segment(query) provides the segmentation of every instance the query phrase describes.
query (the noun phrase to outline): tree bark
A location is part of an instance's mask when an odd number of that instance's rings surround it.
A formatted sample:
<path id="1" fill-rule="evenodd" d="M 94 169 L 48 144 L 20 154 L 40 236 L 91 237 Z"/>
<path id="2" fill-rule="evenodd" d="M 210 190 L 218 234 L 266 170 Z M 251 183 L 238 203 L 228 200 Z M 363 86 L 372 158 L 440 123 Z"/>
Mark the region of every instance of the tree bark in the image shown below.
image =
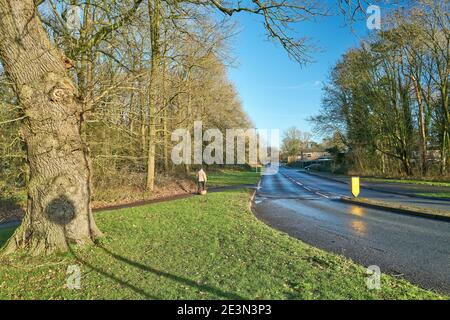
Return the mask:
<path id="1" fill-rule="evenodd" d="M 161 57 L 160 30 L 161 24 L 161 17 L 162 13 L 160 0 L 149 1 L 148 8 L 150 20 L 151 50 L 151 64 L 149 84 L 149 108 L 148 112 L 149 116 L 149 128 L 147 172 L 147 190 L 152 191 L 154 187 L 155 175 L 156 140 L 156 125 L 157 105 L 158 101 L 157 96 L 161 73 L 160 69 Z"/>
<path id="2" fill-rule="evenodd" d="M 427 139 L 425 123 L 424 104 L 422 98 L 422 88 L 420 84 L 418 79 L 414 76 L 410 76 L 413 83 L 419 110 L 418 111 L 418 120 L 420 139 L 420 146 L 421 156 L 420 154 L 421 162 L 421 172 L 422 176 L 426 176 L 428 167 L 427 162 Z"/>
<path id="3" fill-rule="evenodd" d="M 58 250 L 66 250 L 70 242 L 82 244 L 90 243 L 101 234 L 93 220 L 90 203 L 91 185 L 91 173 L 88 149 L 81 135 L 81 129 L 83 108 L 75 86 L 67 74 L 67 59 L 50 42 L 38 16 L 33 0 L 0 0 L 0 57 L 7 75 L 13 83 L 20 105 L 26 118 L 23 122 L 21 132 L 26 145 L 27 160 L 30 170 L 30 179 L 27 188 L 28 196 L 26 217 L 4 249 L 4 253 L 8 253 L 24 247 L 33 254 L 48 253 Z"/>

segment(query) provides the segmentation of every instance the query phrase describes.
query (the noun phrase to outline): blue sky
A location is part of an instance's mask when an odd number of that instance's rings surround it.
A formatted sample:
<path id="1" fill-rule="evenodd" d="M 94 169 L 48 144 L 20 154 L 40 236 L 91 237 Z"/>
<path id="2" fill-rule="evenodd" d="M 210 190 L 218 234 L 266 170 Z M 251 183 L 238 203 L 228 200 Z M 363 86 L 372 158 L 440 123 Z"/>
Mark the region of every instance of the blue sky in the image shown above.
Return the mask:
<path id="1" fill-rule="evenodd" d="M 365 21 L 356 22 L 353 26 L 354 31 L 344 25 L 344 17 L 338 16 L 321 18 L 314 22 L 305 22 L 297 25 L 294 30 L 299 37 L 307 36 L 322 51 L 313 53 L 315 62 L 302 67 L 297 63 L 289 59 L 287 54 L 281 46 L 268 41 L 262 25 L 257 17 L 247 14 L 243 14 L 236 17 L 242 31 L 236 37 L 233 42 L 234 54 L 237 60 L 237 67 L 230 67 L 228 72 L 230 78 L 238 89 L 244 108 L 250 116 L 257 128 L 273 129 L 277 128 L 283 130 L 294 125 L 303 131 L 312 131 L 312 124 L 306 120 L 311 116 L 317 114 L 320 107 L 322 83 L 326 82 L 329 71 L 334 64 L 347 49 L 358 46 L 359 42 L 366 31 Z M 321 141 L 321 137 L 315 135 L 315 140 Z"/>

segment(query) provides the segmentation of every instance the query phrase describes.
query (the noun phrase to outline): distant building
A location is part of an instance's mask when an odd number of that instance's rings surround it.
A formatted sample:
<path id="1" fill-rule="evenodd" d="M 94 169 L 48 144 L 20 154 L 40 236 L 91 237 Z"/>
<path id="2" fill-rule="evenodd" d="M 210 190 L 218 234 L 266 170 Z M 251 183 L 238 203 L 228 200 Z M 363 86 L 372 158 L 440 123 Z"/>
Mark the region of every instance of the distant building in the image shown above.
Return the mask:
<path id="1" fill-rule="evenodd" d="M 308 148 L 301 152 L 300 155 L 294 156 L 289 156 L 288 159 L 288 163 L 290 163 L 299 161 L 304 162 L 315 161 L 323 159 L 329 159 L 332 157 L 330 153 L 326 151 L 325 151 L 315 148 L 314 149 Z"/>
<path id="2" fill-rule="evenodd" d="M 306 150 L 301 153 L 297 160 L 304 161 L 313 161 L 317 160 L 321 158 L 327 158 L 331 157 L 331 154 L 330 153 L 325 151 L 311 150 Z"/>

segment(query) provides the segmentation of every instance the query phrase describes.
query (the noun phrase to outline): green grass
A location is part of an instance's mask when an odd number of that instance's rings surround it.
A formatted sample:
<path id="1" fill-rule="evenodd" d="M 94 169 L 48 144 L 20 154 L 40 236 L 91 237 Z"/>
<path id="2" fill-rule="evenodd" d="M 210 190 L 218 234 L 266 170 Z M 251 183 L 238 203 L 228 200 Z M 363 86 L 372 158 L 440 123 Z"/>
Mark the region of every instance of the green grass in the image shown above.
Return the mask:
<path id="1" fill-rule="evenodd" d="M 260 177 L 260 172 L 256 172 L 255 170 L 242 170 L 224 169 L 220 169 L 222 170 L 212 172 L 208 174 L 208 183 L 207 181 L 208 186 L 229 186 L 249 184 L 255 184 L 259 181 Z"/>
<path id="2" fill-rule="evenodd" d="M 442 193 L 416 193 L 416 195 L 429 197 L 444 198 L 450 198 L 450 192 L 444 192 Z"/>
<path id="3" fill-rule="evenodd" d="M 12 235 L 15 229 L 16 228 L 2 228 L 4 229 L 0 229 L 0 246 L 8 240 L 11 235 Z"/>
<path id="4" fill-rule="evenodd" d="M 11 257 L 3 258 L 0 264 L 0 299 L 230 299 L 424 299 L 447 298 L 419 288 L 403 280 L 383 275 L 381 281 L 381 290 L 367 290 L 365 269 L 345 258 L 317 249 L 270 228 L 255 218 L 248 207 L 249 193 L 243 189 L 146 206 L 95 214 L 98 224 L 106 236 L 99 245 L 82 249 L 74 247 L 72 253 L 56 254 L 46 257 L 29 257 L 19 253 Z M 67 266 L 75 264 L 79 265 L 82 273 L 80 290 L 70 290 L 65 286 Z M 13 230 L 2 230 L 0 234 L 3 241 Z"/>
<path id="5" fill-rule="evenodd" d="M 406 179 L 398 179 L 378 178 L 363 178 L 364 181 L 373 182 L 387 182 L 396 183 L 413 184 L 422 185 L 435 186 L 450 187 L 450 182 L 429 181 L 425 180 L 416 180 L 410 179 L 412 180 Z"/>

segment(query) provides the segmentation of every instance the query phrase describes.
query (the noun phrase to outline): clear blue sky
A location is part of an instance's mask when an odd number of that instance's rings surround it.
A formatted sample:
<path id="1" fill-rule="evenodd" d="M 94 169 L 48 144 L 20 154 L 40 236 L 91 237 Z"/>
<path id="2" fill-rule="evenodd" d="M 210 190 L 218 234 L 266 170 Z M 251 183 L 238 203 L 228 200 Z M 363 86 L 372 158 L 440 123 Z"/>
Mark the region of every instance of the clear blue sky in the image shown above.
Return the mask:
<path id="1" fill-rule="evenodd" d="M 250 116 L 257 128 L 273 129 L 277 128 L 283 130 L 294 125 L 303 131 L 312 131 L 312 125 L 306 120 L 311 116 L 317 114 L 321 103 L 322 85 L 326 80 L 330 69 L 347 49 L 358 46 L 362 37 L 367 31 L 364 21 L 356 22 L 353 26 L 353 30 L 344 26 L 344 17 L 338 16 L 321 18 L 314 22 L 307 22 L 299 24 L 295 27 L 296 34 L 300 37 L 308 36 L 322 50 L 312 54 L 315 62 L 303 67 L 290 59 L 282 47 L 267 40 L 262 24 L 257 17 L 247 14 L 243 14 L 236 17 L 242 31 L 233 41 L 233 51 L 237 61 L 237 67 L 229 67 L 229 77 L 235 84 L 239 92 L 244 108 Z M 320 141 L 322 137 L 314 136 L 315 140 Z"/>

